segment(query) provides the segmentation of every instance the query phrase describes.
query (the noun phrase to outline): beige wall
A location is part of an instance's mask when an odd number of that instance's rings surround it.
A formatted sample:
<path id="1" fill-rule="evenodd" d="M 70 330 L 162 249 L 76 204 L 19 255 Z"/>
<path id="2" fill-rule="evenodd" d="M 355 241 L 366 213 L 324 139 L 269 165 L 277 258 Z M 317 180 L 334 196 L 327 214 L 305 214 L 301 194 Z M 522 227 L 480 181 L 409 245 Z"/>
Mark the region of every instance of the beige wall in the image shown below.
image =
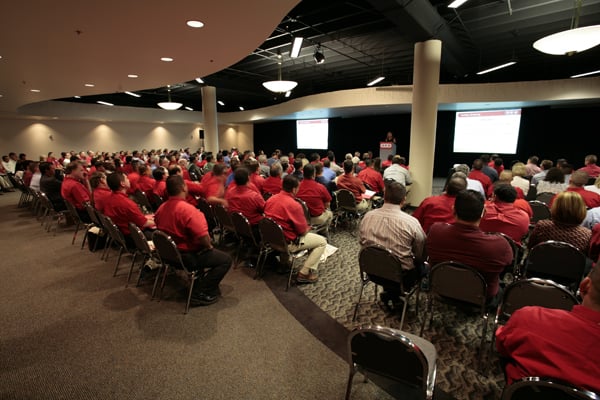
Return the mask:
<path id="1" fill-rule="evenodd" d="M 122 150 L 135 150 L 161 148 L 175 149 L 188 147 L 193 151 L 201 146 L 198 131 L 203 125 L 196 123 L 169 123 L 135 122 L 109 122 L 50 120 L 14 119 L 0 119 L 0 129 L 2 133 L 2 140 L 0 144 L 0 154 L 4 155 L 10 152 L 26 153 L 29 159 L 34 159 L 51 151 L 58 155 L 62 151 L 74 150 L 79 151 L 87 150 L 116 152 Z M 235 146 L 241 149 L 252 148 L 253 142 L 253 124 L 219 126 L 219 148 L 229 148 Z"/>

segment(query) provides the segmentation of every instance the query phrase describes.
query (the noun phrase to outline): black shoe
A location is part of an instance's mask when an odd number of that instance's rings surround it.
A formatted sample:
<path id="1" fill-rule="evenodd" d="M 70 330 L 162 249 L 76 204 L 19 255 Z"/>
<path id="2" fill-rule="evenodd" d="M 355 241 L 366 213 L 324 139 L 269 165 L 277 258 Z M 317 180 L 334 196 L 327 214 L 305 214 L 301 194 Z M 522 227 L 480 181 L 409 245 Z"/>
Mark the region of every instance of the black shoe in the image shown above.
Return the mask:
<path id="1" fill-rule="evenodd" d="M 200 293 L 196 294 L 192 294 L 192 298 L 191 299 L 190 304 L 192 307 L 199 306 L 204 306 L 213 304 L 218 301 L 217 296 L 204 293 Z"/>

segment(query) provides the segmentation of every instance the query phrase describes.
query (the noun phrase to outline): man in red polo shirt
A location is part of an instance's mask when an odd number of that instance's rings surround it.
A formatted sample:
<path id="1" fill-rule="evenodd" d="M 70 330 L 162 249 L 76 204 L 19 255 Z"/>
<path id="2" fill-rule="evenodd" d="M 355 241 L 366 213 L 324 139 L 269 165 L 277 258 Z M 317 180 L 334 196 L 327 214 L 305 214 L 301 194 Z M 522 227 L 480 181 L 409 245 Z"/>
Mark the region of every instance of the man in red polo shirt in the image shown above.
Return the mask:
<path id="1" fill-rule="evenodd" d="M 436 196 L 431 196 L 423 200 L 419 206 L 412 214 L 420 223 L 426 234 L 433 223 L 438 222 L 452 223 L 455 221 L 454 212 L 454 203 L 458 192 L 467 188 L 467 184 L 466 179 L 459 177 L 452 177 L 449 181 L 444 192 Z"/>
<path id="2" fill-rule="evenodd" d="M 587 173 L 590 178 L 597 178 L 600 174 L 600 166 L 597 165 L 597 156 L 592 154 L 586 156 L 584 161 L 585 165 L 585 166 L 579 169 L 578 171 L 583 171 Z"/>
<path id="3" fill-rule="evenodd" d="M 486 201 L 484 214 L 479 225 L 481 230 L 485 232 L 501 232 L 512 238 L 519 245 L 524 237 L 528 234 L 529 230 L 530 217 L 526 212 L 519 208 L 515 207 L 514 203 L 517 197 L 517 193 L 515 188 L 509 184 L 497 184 L 494 189 L 494 193 L 491 201 Z"/>
<path id="4" fill-rule="evenodd" d="M 228 207 L 228 212 L 239 212 L 247 218 L 252 227 L 255 238 L 260 242 L 260 234 L 258 228 L 258 224 L 263 217 L 265 202 L 264 198 L 256 191 L 249 187 L 249 171 L 243 166 L 237 168 L 234 173 L 234 179 L 235 185 L 227 190 L 225 197 Z"/>
<path id="5" fill-rule="evenodd" d="M 83 203 L 86 202 L 90 202 L 90 194 L 89 183 L 87 179 L 87 172 L 80 161 L 70 162 L 65 169 L 65 176 L 61 188 L 61 194 L 64 200 L 72 204 L 77 211 L 81 220 L 88 223 L 91 221 Z"/>
<path id="6" fill-rule="evenodd" d="M 124 235 L 128 248 L 135 248 L 135 243 L 131 237 L 131 234 L 128 223 L 132 222 L 138 226 L 142 231 L 147 230 L 154 230 L 156 226 L 152 215 L 144 215 L 136 203 L 128 197 L 127 192 L 130 188 L 130 184 L 127 175 L 119 172 L 115 172 L 107 176 L 107 183 L 112 192 L 111 196 L 107 200 L 104 205 L 104 214 L 109 217 Z M 151 232 L 148 232 L 146 237 L 151 238 Z"/>
<path id="7" fill-rule="evenodd" d="M 187 195 L 186 199 L 192 206 L 197 206 L 197 197 L 205 197 L 205 190 L 203 186 L 198 182 L 194 182 L 189 180 L 185 180 L 181 167 L 176 164 L 169 167 L 169 176 L 177 175 L 182 176 L 182 178 L 185 182 L 187 187 L 186 195 Z M 166 189 L 166 183 L 165 186 Z"/>
<path id="8" fill-rule="evenodd" d="M 585 189 L 584 187 L 589 179 L 589 176 L 587 172 L 578 170 L 571 174 L 568 187 L 567 187 L 566 191 L 570 191 L 578 193 L 582 196 L 587 208 L 591 208 L 600 207 L 600 196 L 599 194 Z M 551 206 L 553 202 L 556 197 L 556 194 L 551 200 L 549 205 Z"/>
<path id="9" fill-rule="evenodd" d="M 276 161 L 270 168 L 269 174 L 270 176 L 264 180 L 263 187 L 263 193 L 269 193 L 272 195 L 279 193 L 282 189 L 282 179 L 281 174 L 282 176 L 283 169 L 280 163 Z"/>
<path id="10" fill-rule="evenodd" d="M 221 204 L 227 207 L 227 202 L 225 199 L 225 182 L 227 177 L 226 174 L 226 166 L 223 164 L 215 164 L 213 167 L 211 172 L 204 175 L 200 184 L 202 190 L 201 195 L 211 204 Z M 185 181 L 188 186 L 188 191 L 191 184 L 196 184 L 197 183 Z"/>
<path id="11" fill-rule="evenodd" d="M 201 271 L 198 281 L 194 285 L 191 302 L 192 306 L 202 306 L 215 303 L 220 295 L 219 284 L 231 266 L 232 258 L 226 253 L 213 248 L 208 231 L 208 226 L 203 213 L 186 201 L 187 191 L 187 186 L 182 177 L 174 174 L 168 178 L 166 184 L 169 197 L 159 208 L 156 212 L 155 217 L 157 228 L 171 236 L 180 252 L 184 263 L 188 269 Z"/>
<path id="12" fill-rule="evenodd" d="M 90 179 L 90 185 L 92 189 L 92 193 L 93 205 L 95 209 L 103 213 L 104 213 L 104 207 L 111 195 L 111 191 L 107 183 L 107 175 L 103 172 L 94 172 Z"/>
<path id="13" fill-rule="evenodd" d="M 321 256 L 326 248 L 327 242 L 323 236 L 309 232 L 310 228 L 307 222 L 301 205 L 294 198 L 298 191 L 299 184 L 297 178 L 291 175 L 287 175 L 283 180 L 283 190 L 279 193 L 269 198 L 265 205 L 265 216 L 271 218 L 282 227 L 289 249 L 293 252 L 305 249 L 310 251 L 303 266 L 298 273 L 297 278 L 297 282 L 302 283 L 313 283 L 317 281 L 318 277 L 316 273 Z"/>
<path id="14" fill-rule="evenodd" d="M 372 191 L 376 192 L 379 196 L 383 195 L 384 187 L 384 183 L 382 174 L 378 171 L 373 168 L 373 160 L 369 158 L 365 158 L 364 163 L 365 167 L 358 173 L 358 178 L 370 187 Z"/>
<path id="15" fill-rule="evenodd" d="M 482 170 L 484 166 L 483 160 L 479 159 L 475 159 L 473 163 L 471 172 L 469 173 L 468 178 L 471 179 L 478 180 L 482 185 L 484 189 L 487 198 L 493 193 L 492 181 L 489 176 L 485 174 Z"/>
<path id="16" fill-rule="evenodd" d="M 340 175 L 337 179 L 337 188 L 349 190 L 354 196 L 357 204 L 357 208 L 359 211 L 363 211 L 369 208 L 370 203 L 365 199 L 361 196 L 366 192 L 366 188 L 360 179 L 354 176 L 354 163 L 350 160 L 345 160 L 343 164 L 344 174 Z"/>
<path id="17" fill-rule="evenodd" d="M 300 184 L 299 189 L 296 196 L 304 201 L 308 207 L 311 218 L 311 225 L 321 225 L 326 224 L 328 227 L 333 218 L 332 212 L 328 209 L 332 198 L 325 186 L 315 181 L 314 177 L 315 171 L 314 165 L 310 164 L 304 165 L 303 172 L 304 178 Z"/>

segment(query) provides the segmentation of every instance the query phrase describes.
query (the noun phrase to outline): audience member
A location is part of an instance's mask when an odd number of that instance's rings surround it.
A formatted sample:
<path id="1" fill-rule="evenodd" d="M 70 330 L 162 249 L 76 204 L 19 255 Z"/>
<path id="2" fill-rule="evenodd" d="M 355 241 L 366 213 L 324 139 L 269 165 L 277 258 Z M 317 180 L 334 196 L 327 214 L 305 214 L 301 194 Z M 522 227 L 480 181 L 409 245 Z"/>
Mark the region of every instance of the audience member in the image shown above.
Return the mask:
<path id="1" fill-rule="evenodd" d="M 66 210 L 66 206 L 65 201 L 61 194 L 62 190 L 62 181 L 57 178 L 55 168 L 53 164 L 46 162 L 42 162 L 39 167 L 42 174 L 40 181 L 40 191 L 46 194 L 47 197 L 50 201 L 56 211 L 61 211 Z"/>
<path id="2" fill-rule="evenodd" d="M 405 186 L 412 184 L 412 177 L 408 169 L 403 166 L 406 162 L 404 158 L 398 155 L 394 155 L 392 159 L 392 163 L 389 167 L 384 170 L 383 177 L 384 180 L 393 180 Z"/>
<path id="3" fill-rule="evenodd" d="M 494 183 L 498 178 L 499 173 L 498 173 L 494 167 L 495 164 L 491 162 L 491 158 L 490 156 L 486 154 L 481 154 L 480 158 L 482 162 L 482 166 L 481 170 L 485 175 L 489 177 L 491 182 Z M 491 195 L 491 193 L 487 194 Z"/>
<path id="4" fill-rule="evenodd" d="M 168 176 L 168 172 L 166 171 L 164 167 L 161 166 L 154 169 L 152 173 L 153 178 L 155 179 L 155 183 L 152 192 L 161 198 L 165 200 L 168 196 L 166 190 L 166 180 Z"/>
<path id="5" fill-rule="evenodd" d="M 147 165 L 141 162 L 138 167 L 138 172 L 140 176 L 137 184 L 137 188 L 145 194 L 148 195 L 152 192 L 156 181 L 152 176 L 152 172 L 151 168 Z"/>
<path id="6" fill-rule="evenodd" d="M 208 231 L 208 225 L 202 212 L 186 201 L 187 193 L 187 186 L 182 176 L 174 175 L 167 179 L 168 200 L 163 203 L 156 212 L 155 219 L 157 228 L 171 236 L 180 252 L 185 266 L 190 270 L 199 272 L 199 276 L 193 288 L 191 306 L 201 306 L 213 304 L 217 301 L 220 294 L 219 284 L 230 268 L 232 263 L 232 258 L 226 253 L 213 248 Z"/>
<path id="7" fill-rule="evenodd" d="M 425 233 L 428 232 L 432 224 L 436 222 L 442 222 L 451 223 L 455 221 L 454 216 L 454 204 L 457 193 L 467 188 L 467 182 L 465 177 L 453 176 L 449 181 L 443 193 L 437 196 L 431 196 L 423 200 L 419 206 L 412 214 L 420 223 Z"/>
<path id="8" fill-rule="evenodd" d="M 600 166 L 596 165 L 597 161 L 597 156 L 593 154 L 591 154 L 586 156 L 584 162 L 585 166 L 577 170 L 578 171 L 583 171 L 587 173 L 590 178 L 597 178 L 600 174 Z"/>
<path id="9" fill-rule="evenodd" d="M 354 196 L 357 204 L 357 208 L 360 212 L 368 209 L 370 204 L 369 201 L 363 198 L 363 194 L 367 191 L 365 187 L 361 180 L 354 175 L 354 165 L 351 160 L 346 160 L 343 164 L 344 170 L 344 174 L 339 176 L 336 184 L 338 189 L 345 189 L 350 191 Z"/>
<path id="10" fill-rule="evenodd" d="M 364 184 L 368 185 L 370 189 L 380 195 L 383 193 L 384 188 L 384 184 L 382 174 L 378 171 L 373 168 L 373 160 L 368 158 L 364 160 L 365 168 L 358 173 L 358 177 Z"/>
<path id="11" fill-rule="evenodd" d="M 322 236 L 311 232 L 307 222 L 301 205 L 294 198 L 298 192 L 299 182 L 294 176 L 288 175 L 283 180 L 282 191 L 279 193 L 270 197 L 266 202 L 265 207 L 265 216 L 271 218 L 282 227 L 290 251 L 294 252 L 305 249 L 309 251 L 308 256 L 303 266 L 299 271 L 296 278 L 298 283 L 315 283 L 318 279 L 317 271 L 321 256 L 324 253 L 327 243 L 326 239 Z"/>
<path id="12" fill-rule="evenodd" d="M 123 234 L 128 248 L 135 248 L 135 243 L 130 233 L 129 222 L 133 222 L 136 225 L 143 231 L 147 229 L 155 229 L 155 223 L 152 215 L 144 215 L 137 204 L 127 196 L 130 186 L 128 176 L 120 172 L 115 172 L 106 177 L 107 183 L 112 193 L 103 206 L 103 213 L 110 218 Z M 147 238 L 151 239 L 151 233 L 147 233 Z"/>
<path id="13" fill-rule="evenodd" d="M 211 204 L 221 204 L 227 207 L 227 202 L 225 198 L 225 191 L 226 169 L 225 164 L 214 164 L 212 171 L 204 176 L 200 184 L 186 181 L 187 189 L 193 196 L 202 196 Z M 195 185 L 201 186 L 200 192 L 191 192 L 191 188 Z"/>
<path id="14" fill-rule="evenodd" d="M 254 235 L 258 242 L 260 241 L 260 234 L 258 228 L 258 224 L 263 217 L 265 202 L 263 196 L 253 189 L 249 187 L 249 173 L 246 167 L 240 167 L 235 170 L 234 175 L 235 186 L 227 189 L 225 196 L 227 203 L 229 212 L 239 212 L 247 218 L 252 227 Z M 274 164 L 272 167 L 279 164 Z"/>
<path id="15" fill-rule="evenodd" d="M 552 160 L 545 159 L 541 161 L 540 165 L 541 171 L 533 175 L 531 181 L 532 184 L 536 185 L 545 178 L 546 175 L 549 169 L 553 167 L 554 164 Z"/>
<path id="16" fill-rule="evenodd" d="M 499 275 L 512 261 L 513 256 L 512 249 L 507 241 L 499 236 L 486 234 L 478 227 L 484 211 L 485 198 L 478 192 L 464 189 L 457 194 L 454 207 L 455 217 L 455 222 L 451 224 L 439 222 L 432 225 L 428 233 L 426 244 L 427 252 L 431 266 L 446 261 L 454 261 L 462 263 L 477 269 L 483 276 L 487 284 L 487 300 L 490 305 L 496 304 L 500 297 L 499 288 Z"/>
<path id="17" fill-rule="evenodd" d="M 512 186 L 517 187 L 521 189 L 526 198 L 530 187 L 530 180 L 526 179 L 527 173 L 526 166 L 521 162 L 516 162 L 511 169 L 513 176 L 511 183 Z"/>
<path id="18" fill-rule="evenodd" d="M 84 202 L 91 202 L 89 183 L 87 179 L 87 173 L 83 165 L 80 161 L 72 161 L 65 169 L 65 176 L 61 188 L 61 195 L 64 200 L 72 204 L 75 208 L 81 220 L 88 223 L 91 221 L 87 212 L 84 207 Z"/>
<path id="19" fill-rule="evenodd" d="M 481 193 L 483 197 L 487 197 L 484 188 L 482 184 L 479 180 L 469 178 L 470 169 L 467 164 L 458 164 L 453 166 L 453 170 L 455 171 L 451 176 L 451 178 L 455 176 L 454 173 L 462 173 L 467 183 L 467 188 L 465 189 L 471 190 L 475 190 Z"/>
<path id="20" fill-rule="evenodd" d="M 571 192 L 575 192 L 581 195 L 584 201 L 587 208 L 591 208 L 600 207 L 600 194 L 585 189 L 584 187 L 589 179 L 587 172 L 579 170 L 572 173 L 570 179 L 569 184 L 566 191 Z M 554 197 L 551 201 L 551 205 L 554 200 Z"/>
<path id="21" fill-rule="evenodd" d="M 578 193 L 570 191 L 560 192 L 555 198 L 551 206 L 551 219 L 546 219 L 538 221 L 535 225 L 528 240 L 528 247 L 531 248 L 537 244 L 549 240 L 562 241 L 573 245 L 585 253 L 589 246 L 591 235 L 590 229 L 581 226 L 586 216 L 586 208 L 584 200 Z"/>
<path id="22" fill-rule="evenodd" d="M 579 285 L 579 290 L 583 304 L 574 306 L 571 311 L 535 306 L 524 307 L 514 312 L 506 324 L 496 331 L 496 346 L 500 355 L 506 358 L 505 372 L 508 386 L 524 377 L 543 377 L 557 379 L 600 394 L 600 365 L 597 361 L 600 357 L 600 348 L 597 344 L 600 339 L 600 273 L 596 266 Z"/>
<path id="23" fill-rule="evenodd" d="M 103 172 L 94 172 L 91 176 L 89 181 L 92 190 L 91 203 L 94 208 L 100 212 L 104 213 L 106 204 L 111 195 L 111 191 L 107 183 L 107 175 Z"/>
<path id="24" fill-rule="evenodd" d="M 525 166 L 526 170 L 526 174 L 525 176 L 529 178 L 533 177 L 534 175 L 541 172 L 542 170 L 538 165 L 539 161 L 539 157 L 534 155 L 534 156 L 529 157 Z"/>
<path id="25" fill-rule="evenodd" d="M 469 180 L 470 179 L 478 180 L 482 185 L 485 192 L 484 198 L 490 197 L 493 191 L 492 184 L 492 180 L 487 174 L 483 172 L 484 162 L 480 159 L 475 159 L 472 165 L 472 169 L 468 176 Z"/>
<path id="26" fill-rule="evenodd" d="M 326 187 L 315 181 L 314 177 L 315 171 L 315 167 L 311 164 L 306 164 L 303 169 L 304 178 L 300 184 L 296 196 L 305 202 L 310 213 L 311 225 L 325 225 L 329 226 L 333 218 L 333 215 L 329 208 L 332 198 Z"/>
<path id="27" fill-rule="evenodd" d="M 547 170 L 543 180 L 539 181 L 536 187 L 537 193 L 538 195 L 542 193 L 551 193 L 556 194 L 566 190 L 568 185 L 564 183 L 564 175 L 561 169 L 554 167 L 552 167 Z"/>
<path id="28" fill-rule="evenodd" d="M 266 195 L 266 193 L 270 193 L 271 195 L 279 193 L 282 189 L 282 176 L 283 168 L 279 162 L 276 162 L 271 165 L 268 178 L 264 180 L 263 187 L 263 191 Z"/>
<path id="29" fill-rule="evenodd" d="M 497 184 L 494 188 L 494 193 L 490 201 L 487 201 L 485 205 L 485 211 L 479 226 L 482 231 L 487 232 L 498 232 L 503 233 L 513 239 L 516 243 L 520 244 L 529 231 L 530 216 L 522 210 L 514 206 L 517 195 L 515 188 L 510 185 L 504 184 Z"/>
<path id="30" fill-rule="evenodd" d="M 403 283 L 406 288 L 410 288 L 427 272 L 424 265 L 425 257 L 425 234 L 417 219 L 401 210 L 406 198 L 406 190 L 403 185 L 395 181 L 387 181 L 384 191 L 384 203 L 381 207 L 366 213 L 360 224 L 359 231 L 361 247 L 377 245 L 390 250 L 400 261 L 403 272 Z M 398 284 L 381 278 L 371 277 L 374 282 L 384 287 L 384 291 L 381 295 L 381 299 L 386 305 L 390 300 L 394 305 L 398 303 L 401 293 Z"/>

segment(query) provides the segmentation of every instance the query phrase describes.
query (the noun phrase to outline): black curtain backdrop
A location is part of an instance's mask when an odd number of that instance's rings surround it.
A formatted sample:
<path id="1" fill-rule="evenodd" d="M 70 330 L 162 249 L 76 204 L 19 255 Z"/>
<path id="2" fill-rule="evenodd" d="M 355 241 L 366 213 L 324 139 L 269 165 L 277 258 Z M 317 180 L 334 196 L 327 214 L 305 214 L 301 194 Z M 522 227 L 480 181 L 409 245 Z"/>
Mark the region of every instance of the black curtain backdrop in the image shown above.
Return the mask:
<path id="1" fill-rule="evenodd" d="M 586 154 L 595 154 L 600 156 L 600 133 L 598 127 L 598 118 L 600 107 L 596 105 L 588 107 L 541 107 L 523 108 L 517 154 L 512 155 L 500 154 L 504 161 L 505 167 L 509 167 L 517 160 L 525 162 L 531 155 L 536 155 L 541 159 L 552 159 L 565 158 L 576 168 L 582 167 Z M 371 150 L 375 156 L 379 156 L 379 143 L 390 130 L 397 139 L 397 153 L 409 159 L 411 114 L 399 114 L 397 115 L 376 115 L 354 118 L 334 118 L 329 120 L 329 148 L 335 152 L 337 162 L 343 159 L 345 154 L 359 151 L 361 154 Z M 327 150 L 296 149 L 295 120 L 260 123 L 254 124 L 254 151 L 262 150 L 269 156 L 276 148 L 286 153 L 291 152 L 309 155 L 314 151 L 325 157 Z M 452 165 L 456 163 L 465 163 L 469 165 L 481 154 L 452 152 L 455 112 L 438 112 L 434 167 L 434 176 L 445 176 Z"/>

